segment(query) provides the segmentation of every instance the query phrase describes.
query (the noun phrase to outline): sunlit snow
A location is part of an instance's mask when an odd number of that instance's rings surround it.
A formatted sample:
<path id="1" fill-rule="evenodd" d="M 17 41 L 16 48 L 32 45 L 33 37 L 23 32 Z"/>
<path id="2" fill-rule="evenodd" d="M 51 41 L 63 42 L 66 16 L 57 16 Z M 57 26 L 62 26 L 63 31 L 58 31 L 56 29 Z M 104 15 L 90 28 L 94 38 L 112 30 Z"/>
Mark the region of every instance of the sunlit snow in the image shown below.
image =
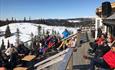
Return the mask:
<path id="1" fill-rule="evenodd" d="M 73 31 L 71 32 L 76 33 L 77 29 L 78 28 L 73 28 L 61 26 L 49 26 L 41 24 L 26 23 L 12 23 L 10 24 L 9 25 L 11 33 L 13 33 L 13 36 L 6 38 L 4 36 L 0 36 L 0 46 L 3 38 L 4 42 L 4 43 L 7 47 L 7 43 L 9 39 L 9 42 L 15 45 L 16 41 L 16 33 L 17 27 L 19 29 L 20 33 L 20 40 L 24 42 L 25 42 L 31 39 L 31 35 L 30 37 L 31 33 L 33 33 L 35 35 L 33 36 L 38 35 L 38 29 L 37 28 L 39 27 L 36 27 L 40 25 L 41 26 L 41 30 L 42 32 L 44 28 L 44 31 L 48 30 L 48 32 L 49 30 L 51 35 L 52 29 L 57 32 L 59 32 L 60 36 L 64 30 L 67 29 L 70 31 Z M 3 32 L 4 33 L 6 29 L 7 25 L 0 27 L 0 32 Z"/>

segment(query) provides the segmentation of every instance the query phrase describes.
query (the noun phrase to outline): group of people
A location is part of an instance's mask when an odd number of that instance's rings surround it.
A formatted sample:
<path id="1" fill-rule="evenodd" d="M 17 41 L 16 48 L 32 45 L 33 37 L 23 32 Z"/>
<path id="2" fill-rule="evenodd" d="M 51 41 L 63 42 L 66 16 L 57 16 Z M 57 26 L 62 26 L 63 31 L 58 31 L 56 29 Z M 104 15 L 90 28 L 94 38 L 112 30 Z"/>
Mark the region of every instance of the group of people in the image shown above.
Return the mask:
<path id="1" fill-rule="evenodd" d="M 18 43 L 18 46 L 14 46 L 13 44 L 10 44 L 8 48 L 7 46 L 7 49 L 3 48 L 5 49 L 2 48 L 6 46 L 2 46 L 0 49 L 0 67 L 4 67 L 10 70 L 13 70 L 14 67 L 17 67 L 15 66 L 21 63 L 21 59 L 25 56 L 28 55 L 32 54 L 30 55 L 35 55 L 37 57 L 41 57 L 41 58 L 45 56 L 47 54 L 45 53 L 52 52 L 52 50 L 58 52 L 56 51 L 62 50 L 67 48 L 60 47 L 60 45 L 66 47 L 68 46 L 64 43 L 62 45 L 63 40 L 62 42 L 62 39 L 68 37 L 70 34 L 66 28 L 65 31 L 61 34 L 63 34 L 63 37 L 55 35 L 48 35 L 48 34 L 38 38 L 39 39 L 33 39 L 33 41 L 32 41 L 29 49 L 22 41 L 19 45 Z M 58 48 L 60 49 L 57 49 Z"/>
<path id="2" fill-rule="evenodd" d="M 0 67 L 4 67 L 9 70 L 13 70 L 14 67 L 18 64 L 20 64 L 20 61 L 22 57 L 28 55 L 29 53 L 29 49 L 26 47 L 25 46 L 23 42 L 22 44 L 19 44 L 16 48 L 13 44 L 9 44 L 11 45 L 6 49 L 2 50 L 0 50 Z"/>
<path id="3" fill-rule="evenodd" d="M 90 66 L 89 70 L 95 70 L 95 66 L 96 67 L 100 69 L 109 69 L 107 70 L 114 69 L 115 67 L 115 40 L 109 33 L 108 36 L 105 32 L 105 34 L 101 33 L 102 34 L 99 34 L 97 38 L 94 42 L 90 42 L 89 45 L 90 45 L 90 49 L 88 51 L 89 54 L 93 56 L 91 60 L 90 64 L 89 68 Z"/>

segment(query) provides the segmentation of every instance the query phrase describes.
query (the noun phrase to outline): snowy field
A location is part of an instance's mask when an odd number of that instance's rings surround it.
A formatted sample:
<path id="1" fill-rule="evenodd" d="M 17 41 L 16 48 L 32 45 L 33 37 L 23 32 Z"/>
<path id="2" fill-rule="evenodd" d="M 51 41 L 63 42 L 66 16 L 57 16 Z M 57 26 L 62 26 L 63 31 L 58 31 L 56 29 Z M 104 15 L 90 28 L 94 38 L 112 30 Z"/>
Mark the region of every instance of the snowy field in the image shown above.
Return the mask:
<path id="1" fill-rule="evenodd" d="M 65 26 L 61 27 L 63 26 L 49 26 L 41 24 L 26 23 L 12 23 L 10 24 L 9 25 L 11 33 L 15 34 L 14 35 L 10 37 L 6 38 L 4 36 L 0 36 L 0 45 L 1 47 L 2 39 L 4 40 L 4 43 L 7 47 L 7 41 L 9 40 L 10 43 L 15 45 L 16 41 L 16 33 L 15 35 L 17 28 L 18 28 L 20 32 L 20 40 L 24 42 L 25 42 L 31 39 L 31 34 L 32 32 L 34 36 L 37 35 L 38 35 L 38 29 L 37 28 L 39 27 L 36 27 L 40 25 L 41 27 L 41 32 L 42 32 L 44 28 L 44 31 L 48 30 L 50 33 L 51 35 L 52 31 L 53 30 L 57 32 L 59 32 L 60 36 L 64 30 L 67 29 L 70 31 L 73 31 L 71 32 L 76 33 L 77 29 L 78 28 L 63 27 Z M 0 32 L 3 32 L 4 33 L 6 29 L 7 25 L 0 27 Z"/>

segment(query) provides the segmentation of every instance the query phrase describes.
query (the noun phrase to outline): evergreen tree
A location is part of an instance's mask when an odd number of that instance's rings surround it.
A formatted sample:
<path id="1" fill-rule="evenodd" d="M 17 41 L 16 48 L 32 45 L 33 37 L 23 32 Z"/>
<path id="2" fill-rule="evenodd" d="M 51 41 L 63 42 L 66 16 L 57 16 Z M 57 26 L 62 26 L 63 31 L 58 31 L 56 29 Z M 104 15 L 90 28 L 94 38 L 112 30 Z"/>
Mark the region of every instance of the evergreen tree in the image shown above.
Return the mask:
<path id="1" fill-rule="evenodd" d="M 47 35 L 49 35 L 49 31 L 47 29 L 46 34 Z"/>
<path id="2" fill-rule="evenodd" d="M 55 36 L 57 34 L 56 30 L 55 32 L 54 30 Z"/>
<path id="3" fill-rule="evenodd" d="M 58 31 L 57 33 L 58 37 L 60 34 Z"/>
<path id="4" fill-rule="evenodd" d="M 52 30 L 52 35 L 55 35 L 55 33 L 53 29 Z"/>
<path id="5" fill-rule="evenodd" d="M 9 25 L 8 24 L 5 32 L 5 38 L 12 36 L 11 35 L 11 33 Z"/>
<path id="6" fill-rule="evenodd" d="M 20 37 L 19 33 L 20 33 L 19 29 L 17 27 L 16 36 L 16 45 L 18 46 L 20 43 L 20 38 L 18 37 Z"/>
<path id="7" fill-rule="evenodd" d="M 24 17 L 24 21 L 26 21 L 26 17 Z"/>
<path id="8" fill-rule="evenodd" d="M 2 38 L 2 42 L 0 50 L 3 51 L 1 50 L 5 50 L 4 40 Z"/>
<path id="9" fill-rule="evenodd" d="M 34 36 L 32 32 L 30 35 L 31 36 L 31 40 L 33 40 L 33 36 Z"/>
<path id="10" fill-rule="evenodd" d="M 34 39 L 33 37 L 33 33 L 31 33 L 30 37 L 31 35 L 31 43 L 30 48 L 32 51 L 33 47 L 33 43 Z"/>
<path id="11" fill-rule="evenodd" d="M 9 22 L 8 18 L 7 17 L 6 21 Z"/>
<path id="12" fill-rule="evenodd" d="M 42 33 L 44 36 L 45 32 L 45 31 L 44 28 Z"/>
<path id="13" fill-rule="evenodd" d="M 12 16 L 12 21 L 14 21 L 14 18 Z"/>
<path id="14" fill-rule="evenodd" d="M 29 17 L 29 21 L 31 21 L 31 17 Z"/>
<path id="15" fill-rule="evenodd" d="M 42 35 L 41 34 L 41 26 L 39 24 L 38 29 L 38 36 Z"/>
<path id="16" fill-rule="evenodd" d="M 10 46 L 9 39 L 7 43 L 7 48 L 11 47 Z"/>

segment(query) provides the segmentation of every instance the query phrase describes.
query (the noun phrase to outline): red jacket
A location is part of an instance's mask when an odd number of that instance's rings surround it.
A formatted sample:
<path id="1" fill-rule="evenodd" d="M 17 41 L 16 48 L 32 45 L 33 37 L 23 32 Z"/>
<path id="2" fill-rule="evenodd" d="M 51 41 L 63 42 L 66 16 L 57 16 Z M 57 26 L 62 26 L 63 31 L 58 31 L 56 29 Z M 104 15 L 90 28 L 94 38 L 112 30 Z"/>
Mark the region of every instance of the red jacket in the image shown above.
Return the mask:
<path id="1" fill-rule="evenodd" d="M 111 49 L 110 51 L 106 53 L 103 57 L 103 58 L 105 61 L 110 67 L 111 68 L 113 68 L 111 69 L 115 68 L 115 51 L 114 53 Z"/>
<path id="2" fill-rule="evenodd" d="M 96 41 L 97 44 L 99 45 L 103 45 L 104 41 L 104 39 L 102 38 L 98 38 Z"/>

